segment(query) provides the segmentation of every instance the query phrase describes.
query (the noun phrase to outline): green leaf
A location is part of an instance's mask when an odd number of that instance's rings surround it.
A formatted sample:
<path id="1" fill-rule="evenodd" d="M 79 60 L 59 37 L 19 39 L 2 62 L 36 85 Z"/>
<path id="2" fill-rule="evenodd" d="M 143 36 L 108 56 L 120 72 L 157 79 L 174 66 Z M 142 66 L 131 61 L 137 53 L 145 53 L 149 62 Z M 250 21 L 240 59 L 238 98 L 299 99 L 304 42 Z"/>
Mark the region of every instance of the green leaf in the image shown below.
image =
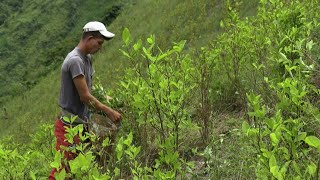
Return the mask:
<path id="1" fill-rule="evenodd" d="M 126 46 L 128 45 L 131 37 L 128 27 L 127 29 L 126 27 L 123 31 L 122 35 L 122 39 Z"/>
<path id="2" fill-rule="evenodd" d="M 117 146 L 116 147 L 117 156 L 117 160 L 120 161 L 122 157 L 123 153 L 123 137 L 121 137 L 118 142 Z"/>
<path id="3" fill-rule="evenodd" d="M 75 159 L 73 159 L 73 160 L 69 162 L 70 169 L 72 173 L 74 173 L 78 172 L 78 171 L 80 168 L 79 159 L 77 158 Z"/>
<path id="4" fill-rule="evenodd" d="M 272 143 L 273 146 L 277 146 L 279 142 L 279 139 L 278 139 L 276 134 L 275 133 L 271 133 L 270 136 Z"/>
<path id="5" fill-rule="evenodd" d="M 144 47 L 143 46 L 143 50 L 144 54 L 148 57 L 147 58 L 153 62 L 156 61 L 156 58 L 152 56 L 152 54 L 148 51 L 150 50 L 148 50 Z"/>
<path id="6" fill-rule="evenodd" d="M 273 129 L 275 123 L 274 120 L 276 118 L 269 118 L 271 119 L 266 119 L 265 122 L 269 129 Z"/>
<path id="7" fill-rule="evenodd" d="M 35 173 L 32 171 L 30 171 L 30 176 L 32 180 L 36 180 L 37 179 Z"/>
<path id="8" fill-rule="evenodd" d="M 280 173 L 284 175 L 285 175 L 288 169 L 288 167 L 291 162 L 292 161 L 287 161 L 282 167 L 280 170 Z"/>
<path id="9" fill-rule="evenodd" d="M 130 150 L 126 150 L 123 152 L 126 152 L 124 153 L 128 155 L 130 159 L 134 159 L 133 154 Z"/>
<path id="10" fill-rule="evenodd" d="M 314 175 L 316 172 L 317 168 L 316 163 L 315 165 L 312 161 L 311 164 L 308 165 L 308 171 L 310 175 Z"/>
<path id="11" fill-rule="evenodd" d="M 61 164 L 62 155 L 61 155 L 60 151 L 56 151 L 55 153 L 54 162 L 50 163 L 51 167 L 58 169 L 60 168 Z"/>
<path id="12" fill-rule="evenodd" d="M 251 127 L 248 123 L 247 121 L 243 121 L 242 125 L 242 129 L 243 133 L 247 133 L 248 129 L 252 128 Z"/>
<path id="13" fill-rule="evenodd" d="M 158 62 L 159 61 L 164 58 L 170 55 L 175 51 L 172 50 L 170 51 L 169 51 L 165 53 L 164 53 L 157 57 Z"/>
<path id="14" fill-rule="evenodd" d="M 300 141 L 304 140 L 306 137 L 307 133 L 305 132 L 303 132 L 299 134 L 297 140 Z"/>
<path id="15" fill-rule="evenodd" d="M 133 157 L 134 159 L 139 153 L 141 149 L 140 145 L 138 148 L 134 147 L 133 149 L 132 147 Z"/>
<path id="16" fill-rule="evenodd" d="M 320 141 L 317 137 L 313 136 L 309 136 L 305 138 L 305 141 L 307 144 L 316 148 L 320 147 Z"/>
<path id="17" fill-rule="evenodd" d="M 157 68 L 155 64 L 150 64 L 149 67 L 151 77 L 152 76 L 156 76 L 157 71 L 158 72 Z"/>
<path id="18" fill-rule="evenodd" d="M 307 41 L 306 46 L 307 50 L 309 50 L 310 51 L 315 43 L 314 44 L 312 40 L 308 42 Z"/>
<path id="19" fill-rule="evenodd" d="M 138 108 L 141 109 L 143 109 L 145 106 L 143 102 L 144 102 L 141 96 L 137 94 L 136 94 L 132 97 L 134 98 L 133 105 Z"/>
<path id="20" fill-rule="evenodd" d="M 131 58 L 131 57 L 128 53 L 121 49 L 119 49 L 122 53 L 123 55 L 129 58 Z"/>
<path id="21" fill-rule="evenodd" d="M 134 50 L 136 51 L 140 49 L 142 45 L 142 40 L 140 39 L 139 38 L 138 42 L 133 45 Z"/>
<path id="22" fill-rule="evenodd" d="M 282 60 L 287 61 L 288 60 L 285 54 L 284 54 L 280 52 L 280 57 L 281 55 Z"/>
<path id="23" fill-rule="evenodd" d="M 296 161 L 292 161 L 292 165 L 294 166 L 292 166 L 296 173 L 300 175 L 298 176 L 302 176 L 300 169 L 297 164 Z"/>
<path id="24" fill-rule="evenodd" d="M 128 89 L 130 84 L 123 81 L 120 81 L 121 86 L 125 88 L 126 89 Z"/>
<path id="25" fill-rule="evenodd" d="M 56 169 L 60 167 L 60 164 L 58 162 L 54 161 L 55 162 L 51 162 L 50 165 L 51 167 L 56 168 Z"/>
<path id="26" fill-rule="evenodd" d="M 163 79 L 160 83 L 159 81 L 159 85 L 161 89 L 164 89 L 168 88 L 168 80 L 167 79 Z"/>
<path id="27" fill-rule="evenodd" d="M 278 167 L 276 158 L 275 158 L 274 154 L 272 154 L 269 160 L 269 162 L 270 172 L 274 175 L 272 176 L 278 177 L 276 178 L 280 180 L 283 179 L 283 177 L 279 171 L 279 167 Z"/>
<path id="28" fill-rule="evenodd" d="M 109 137 L 106 137 L 103 141 L 102 146 L 105 147 L 109 146 L 110 145 L 110 141 Z"/>
<path id="29" fill-rule="evenodd" d="M 66 176 L 66 172 L 65 169 L 63 169 L 59 172 L 56 172 L 54 175 L 56 179 L 57 180 L 65 180 Z"/>
<path id="30" fill-rule="evenodd" d="M 186 41 L 187 40 L 184 40 L 180 41 L 181 42 L 175 44 L 173 47 L 174 50 L 178 52 L 181 52 L 183 49 L 185 45 Z"/>
<path id="31" fill-rule="evenodd" d="M 263 156 L 267 158 L 270 158 L 272 154 L 273 153 L 264 148 L 259 149 L 261 150 Z"/>
<path id="32" fill-rule="evenodd" d="M 220 23 L 220 27 L 223 28 L 225 27 L 224 23 L 221 19 Z"/>
<path id="33" fill-rule="evenodd" d="M 247 136 L 252 137 L 250 136 L 256 137 L 256 135 L 260 132 L 258 131 L 260 130 L 256 129 L 250 128 L 252 129 L 248 129 L 247 134 Z"/>
<path id="34" fill-rule="evenodd" d="M 114 176 L 116 177 L 120 175 L 120 169 L 116 167 L 114 170 Z"/>
<path id="35" fill-rule="evenodd" d="M 277 167 L 277 162 L 275 157 L 273 153 L 270 157 L 269 161 L 269 165 L 270 169 L 272 167 Z"/>
<path id="36" fill-rule="evenodd" d="M 64 116 L 62 117 L 64 121 L 69 122 L 70 122 L 72 121 L 68 118 L 70 117 Z"/>
<path id="37" fill-rule="evenodd" d="M 154 44 L 155 42 L 155 37 L 156 36 L 152 35 L 148 38 L 147 37 L 147 42 L 150 44 Z"/>
<path id="38" fill-rule="evenodd" d="M 124 144 L 128 146 L 130 146 L 132 142 L 133 138 L 133 135 L 131 131 L 125 140 L 124 139 Z"/>
<path id="39" fill-rule="evenodd" d="M 283 152 L 282 153 L 284 157 L 286 160 L 290 160 L 290 155 L 288 149 L 285 147 L 281 147 L 277 149 Z"/>

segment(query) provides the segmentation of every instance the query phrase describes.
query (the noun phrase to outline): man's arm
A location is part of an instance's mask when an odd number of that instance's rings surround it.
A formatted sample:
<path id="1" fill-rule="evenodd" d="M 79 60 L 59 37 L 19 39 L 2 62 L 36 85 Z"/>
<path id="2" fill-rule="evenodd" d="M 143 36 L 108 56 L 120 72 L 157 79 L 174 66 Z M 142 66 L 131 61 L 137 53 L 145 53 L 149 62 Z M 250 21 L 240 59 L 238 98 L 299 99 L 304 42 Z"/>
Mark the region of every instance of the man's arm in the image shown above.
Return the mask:
<path id="1" fill-rule="evenodd" d="M 118 112 L 103 104 L 93 96 L 91 95 L 86 83 L 85 78 L 83 75 L 79 75 L 73 79 L 73 81 L 80 97 L 81 101 L 94 108 L 99 111 L 102 111 L 106 113 L 109 118 L 113 121 L 117 121 L 121 119 L 121 114 Z"/>

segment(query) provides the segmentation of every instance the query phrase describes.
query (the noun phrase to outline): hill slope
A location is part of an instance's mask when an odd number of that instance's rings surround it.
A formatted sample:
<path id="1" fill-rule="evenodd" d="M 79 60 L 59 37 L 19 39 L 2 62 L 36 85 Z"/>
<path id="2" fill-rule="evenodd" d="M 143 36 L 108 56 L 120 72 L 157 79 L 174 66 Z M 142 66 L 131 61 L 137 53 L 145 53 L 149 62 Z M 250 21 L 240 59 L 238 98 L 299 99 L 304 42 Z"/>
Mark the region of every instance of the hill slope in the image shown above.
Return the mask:
<path id="1" fill-rule="evenodd" d="M 35 3 L 24 3 L 21 11 L 10 18 L 7 24 L 1 27 L 0 34 L 7 34 L 7 38 L 12 40 L 7 46 L 1 45 L 0 49 L 6 48 L 6 54 L 1 56 L 8 56 L 8 60 L 0 66 L 2 72 L 11 78 L 4 82 L 8 83 L 10 88 L 1 89 L 0 93 L 22 94 L 17 97 L 6 96 L 10 101 L 4 104 L 0 115 L 4 130 L 0 132 L 0 136 L 11 134 L 22 141 L 28 138 L 27 134 L 31 133 L 38 125 L 46 122 L 52 123 L 59 109 L 57 103 L 59 87 L 59 67 L 66 53 L 75 46 L 81 32 L 81 27 L 87 21 L 94 19 L 107 22 L 109 17 L 113 18 L 117 8 L 120 3 L 115 1 L 110 2 L 105 0 L 94 3 L 87 1 L 76 1 L 66 5 L 64 1 L 43 1 Z M 122 12 L 108 28 L 117 35 L 113 40 L 104 44 L 103 50 L 95 56 L 95 69 L 103 84 L 107 85 L 109 89 L 116 87 L 117 80 L 121 80 L 122 71 L 126 64 L 118 49 L 122 47 L 121 34 L 124 27 L 128 27 L 134 39 L 147 37 L 151 34 L 155 34 L 158 43 L 162 47 L 166 47 L 173 42 L 183 39 L 187 39 L 187 49 L 207 45 L 219 32 L 220 21 L 224 15 L 224 1 L 213 1 L 204 0 L 187 2 L 176 0 L 172 1 L 166 0 L 156 2 L 144 0 L 137 2 L 127 3 L 123 8 Z M 242 6 L 249 9 L 244 11 L 243 15 L 254 15 L 254 7 L 258 3 L 247 0 Z M 39 17 L 37 27 L 32 27 L 34 23 L 33 17 Z M 24 35 L 18 29 L 33 29 Z M 7 48 L 8 46 L 26 47 L 19 50 Z M 48 12 L 44 13 L 41 9 L 50 7 Z M 14 56 L 10 56 L 13 50 L 17 51 Z M 29 86 L 25 89 L 16 86 Z M 14 29 L 10 36 L 9 29 Z M 61 5 L 64 9 L 58 9 Z M 21 93 L 21 89 L 27 92 Z M 26 42 L 22 40 L 27 37 Z"/>
<path id="2" fill-rule="evenodd" d="M 103 85 L 122 101 L 121 108 L 124 117 L 114 145 L 112 136 L 98 138 L 99 142 L 94 141 L 89 147 L 85 143 L 70 149 L 79 149 L 80 155 L 69 163 L 71 172 L 68 176 L 78 179 L 108 179 L 108 175 L 112 179 L 205 179 L 319 179 L 320 168 L 317 164 L 320 143 L 319 136 L 319 79 L 313 77 L 319 77 L 319 30 L 320 8 L 318 1 L 260 1 L 256 17 L 243 18 L 242 15 L 254 14 L 254 3 L 247 1 L 226 1 L 234 3 L 225 9 L 222 2 L 213 2 L 208 0 L 188 1 L 158 1 L 142 0 L 122 7 L 122 13 L 107 27 L 117 35 L 113 40 L 106 42 L 101 52 L 95 55 L 94 67 Z M 0 165 L 0 177 L 7 179 L 45 178 L 52 166 L 58 167 L 61 161 L 59 152 L 52 151 L 50 147 L 54 147 L 53 120 L 59 110 L 56 101 L 58 97 L 60 69 L 56 67 L 45 76 L 31 89 L 7 102 L 1 115 L 4 129 L 0 133 L 14 135 L 14 139 L 0 137 Z M 122 46 L 121 33 L 124 27 L 128 27 L 123 35 L 123 39 L 136 41 L 141 38 L 141 44 Z M 77 131 L 82 132 L 81 126 L 76 126 L 69 135 Z M 128 58 L 124 58 L 119 51 L 120 47 Z M 113 146 L 113 154 L 105 150 Z M 66 171 L 62 171 L 59 175 L 63 179 Z M 30 136 L 38 125 L 40 129 Z M 121 88 L 116 84 L 123 79 Z M 111 11 L 118 9 L 114 5 Z M 172 41 L 179 42 L 171 46 Z M 155 35 L 147 39 L 151 33 Z M 80 134 L 81 139 L 87 138 Z M 74 37 L 79 34 L 69 34 Z M 243 12 L 240 16 L 238 10 Z"/>
<path id="3" fill-rule="evenodd" d="M 10 6 L 14 1 L 5 3 L 14 10 L 2 11 L 0 17 L 4 16 L 0 22 L 0 57 L 1 61 L 0 66 L 0 105 L 14 96 L 30 89 L 43 77 L 49 72 L 58 67 L 64 56 L 77 41 L 81 32 L 81 28 L 85 22 L 94 19 L 100 20 L 108 24 L 115 18 L 109 20 L 107 14 L 119 12 L 114 12 L 114 7 L 119 7 L 117 10 L 120 11 L 120 6 L 120 2 L 103 0 L 104 1 L 85 1 L 81 0 L 71 1 L 47 1 L 34 0 L 30 1 L 19 2 L 18 6 L 14 4 Z"/>

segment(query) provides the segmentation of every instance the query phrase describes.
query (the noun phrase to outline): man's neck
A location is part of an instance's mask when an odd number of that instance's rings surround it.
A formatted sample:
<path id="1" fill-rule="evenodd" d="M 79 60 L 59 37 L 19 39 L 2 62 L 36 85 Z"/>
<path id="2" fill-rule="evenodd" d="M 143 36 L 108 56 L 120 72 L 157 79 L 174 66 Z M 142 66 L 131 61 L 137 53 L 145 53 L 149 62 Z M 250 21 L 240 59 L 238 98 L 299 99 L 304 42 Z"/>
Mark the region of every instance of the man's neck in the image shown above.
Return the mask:
<path id="1" fill-rule="evenodd" d="M 86 48 L 84 43 L 83 43 L 81 40 L 77 46 L 82 54 L 85 55 L 89 54 L 89 53 Z"/>

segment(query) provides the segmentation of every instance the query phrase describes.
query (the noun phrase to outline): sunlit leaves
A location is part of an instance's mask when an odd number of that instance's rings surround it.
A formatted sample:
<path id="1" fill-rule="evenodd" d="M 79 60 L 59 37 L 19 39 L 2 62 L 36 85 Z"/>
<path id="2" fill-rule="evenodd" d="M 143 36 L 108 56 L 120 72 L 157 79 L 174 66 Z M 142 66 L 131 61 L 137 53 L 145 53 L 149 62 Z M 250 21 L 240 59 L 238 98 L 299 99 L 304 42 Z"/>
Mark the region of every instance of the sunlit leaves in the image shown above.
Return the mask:
<path id="1" fill-rule="evenodd" d="M 125 28 L 123 31 L 122 35 L 122 39 L 125 45 L 127 46 L 128 45 L 131 38 L 131 35 L 128 29 L 129 28 Z"/>
<path id="2" fill-rule="evenodd" d="M 62 156 L 61 152 L 57 151 L 55 154 L 55 157 L 53 162 L 50 163 L 51 167 L 58 169 L 60 169 L 61 165 L 61 162 Z"/>
<path id="3" fill-rule="evenodd" d="M 302 97 L 306 95 L 306 88 L 299 88 L 299 83 L 293 78 L 286 78 L 283 82 L 279 83 L 277 87 L 280 92 L 290 92 L 291 98 L 286 98 L 284 102 L 280 97 L 282 105 L 275 108 L 279 108 L 272 117 L 258 116 L 261 111 L 261 100 L 259 95 L 247 95 L 251 110 L 253 111 L 248 113 L 251 117 L 255 118 L 255 122 L 260 121 L 264 125 L 256 127 L 250 125 L 246 122 L 242 122 L 242 129 L 246 136 L 254 143 L 258 144 L 260 148 L 260 152 L 259 160 L 262 162 L 269 162 L 269 167 L 268 171 L 272 174 L 272 176 L 278 179 L 284 179 L 287 175 L 286 173 L 291 169 L 295 170 L 293 174 L 297 174 L 297 177 L 310 177 L 314 175 L 315 171 L 315 167 L 313 162 L 304 159 L 303 163 L 308 163 L 307 167 L 300 166 L 297 162 L 303 155 L 303 153 L 307 153 L 310 149 L 302 147 L 303 141 L 310 146 L 316 148 L 319 152 L 320 144 L 320 140 L 314 136 L 307 136 L 307 132 L 301 132 L 301 128 L 304 126 L 300 119 L 296 119 L 290 118 L 284 119 L 283 111 L 293 111 L 288 107 L 293 103 L 299 106 L 304 102 Z M 263 143 L 255 141 L 262 139 Z"/>
<path id="4" fill-rule="evenodd" d="M 180 157 L 171 147 L 178 148 L 180 138 L 175 139 L 171 137 L 171 141 L 166 141 L 168 136 L 175 134 L 176 137 L 180 136 L 181 130 L 187 130 L 194 127 L 190 121 L 188 112 L 185 105 L 191 91 L 196 85 L 191 79 L 194 68 L 189 57 L 184 55 L 182 52 L 186 43 L 184 40 L 177 43 L 173 43 L 172 47 L 166 50 L 163 50 L 157 47 L 155 35 L 151 35 L 143 41 L 140 38 L 136 43 L 130 44 L 133 48 L 128 47 L 123 54 L 131 59 L 133 66 L 127 71 L 126 80 L 121 82 L 122 87 L 126 89 L 124 95 L 127 97 L 131 112 L 138 115 L 133 123 L 138 127 L 143 129 L 147 127 L 150 131 L 156 131 L 160 136 L 159 142 L 167 142 L 161 155 L 161 159 L 157 160 L 157 169 L 153 175 L 160 178 L 167 177 L 173 177 L 180 169 L 176 166 L 180 166 Z M 129 134 L 127 139 L 120 138 L 119 143 L 116 149 L 117 161 L 123 161 L 125 158 L 134 159 L 140 151 L 140 147 L 136 147 L 132 145 L 132 134 Z M 139 164 L 134 164 L 135 168 L 131 169 L 134 174 L 139 174 Z M 169 164 L 171 169 L 164 172 L 158 171 L 164 168 L 163 164 Z M 169 147 L 171 153 L 164 154 Z M 153 130 L 148 127 L 153 127 Z M 119 151 L 124 151 L 124 154 Z"/>
<path id="5" fill-rule="evenodd" d="M 109 137 L 107 137 L 103 140 L 102 145 L 104 147 L 106 147 L 110 145 L 110 141 Z"/>
<path id="6" fill-rule="evenodd" d="M 243 133 L 247 133 L 248 129 L 252 128 L 251 127 L 248 123 L 247 121 L 243 121 L 242 124 L 242 129 Z"/>
<path id="7" fill-rule="evenodd" d="M 132 57 L 136 57 L 132 59 L 136 64 L 130 72 L 138 72 L 135 74 L 129 73 L 127 83 L 121 82 L 122 86 L 129 90 L 137 90 L 131 94 L 126 93 L 127 96 L 130 95 L 132 100 L 132 105 L 138 110 L 138 114 L 142 114 L 145 112 L 152 114 L 157 118 L 150 118 L 150 123 L 154 123 L 154 120 L 159 121 L 157 125 L 162 124 L 171 128 L 175 127 L 170 121 L 169 117 L 177 117 L 178 111 L 184 112 L 185 110 L 181 108 L 187 96 L 186 96 L 195 85 L 191 85 L 190 76 L 193 68 L 188 57 L 179 56 L 185 45 L 186 41 L 181 41 L 173 45 L 171 49 L 163 51 L 159 48 L 156 50 L 155 36 L 152 35 L 146 39 L 146 46 L 139 38 L 138 42 L 133 45 L 134 52 L 126 51 Z M 149 65 L 145 68 L 143 68 L 143 64 L 137 64 L 141 62 L 145 62 Z M 181 121 L 180 119 L 176 119 L 176 121 Z M 138 121 L 139 123 L 144 121 Z M 166 134 L 164 131 L 162 134 Z M 166 123 L 163 122 L 165 119 Z"/>
<path id="8" fill-rule="evenodd" d="M 320 150 L 320 142 L 319 138 L 318 138 L 314 136 L 309 136 L 305 138 L 305 142 L 309 145 L 316 148 Z"/>
<path id="9" fill-rule="evenodd" d="M 116 156 L 118 161 L 120 161 L 123 155 L 123 140 L 124 142 L 123 137 L 121 137 L 118 142 L 117 146 L 116 147 Z"/>
<path id="10" fill-rule="evenodd" d="M 307 42 L 306 45 L 307 50 L 310 51 L 315 44 L 312 39 L 311 41 Z"/>
<path id="11" fill-rule="evenodd" d="M 133 45 L 134 50 L 137 51 L 141 48 L 142 44 L 142 40 L 140 39 L 139 38 L 138 42 Z"/>
<path id="12" fill-rule="evenodd" d="M 55 173 L 55 178 L 58 180 L 65 180 L 66 178 L 66 171 L 67 170 L 63 169 L 59 172 Z"/>
<path id="13" fill-rule="evenodd" d="M 312 161 L 310 165 L 308 165 L 308 170 L 309 174 L 314 175 L 316 173 L 317 169 L 317 165 L 314 163 Z"/>
<path id="14" fill-rule="evenodd" d="M 279 139 L 275 133 L 271 133 L 270 136 L 271 141 L 273 146 L 277 146 L 279 142 Z"/>

